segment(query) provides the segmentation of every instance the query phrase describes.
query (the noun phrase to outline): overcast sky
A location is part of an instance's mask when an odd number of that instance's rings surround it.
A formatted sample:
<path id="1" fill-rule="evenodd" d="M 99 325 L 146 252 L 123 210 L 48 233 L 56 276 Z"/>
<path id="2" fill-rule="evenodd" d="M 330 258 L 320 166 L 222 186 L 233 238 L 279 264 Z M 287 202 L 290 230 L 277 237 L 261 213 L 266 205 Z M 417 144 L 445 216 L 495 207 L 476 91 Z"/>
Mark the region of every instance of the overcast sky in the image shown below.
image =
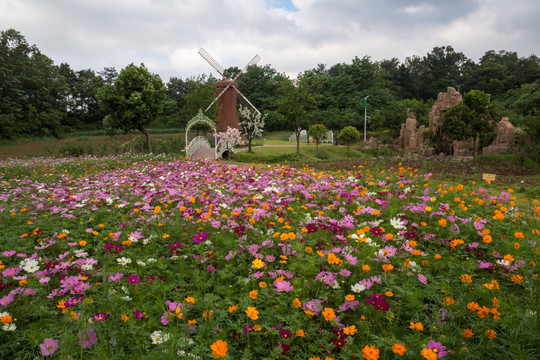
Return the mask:
<path id="1" fill-rule="evenodd" d="M 294 76 L 321 63 L 331 66 L 337 63 L 350 63 L 354 57 L 370 56 L 374 61 L 396 57 L 402 61 L 408 56 L 415 55 L 424 56 L 436 46 L 450 45 L 476 62 L 488 50 L 516 51 L 521 58 L 534 54 L 540 56 L 540 0 L 0 0 L 0 30 L 15 29 L 22 33 L 30 44 L 34 44 L 57 64 L 67 62 L 74 70 L 91 69 L 98 71 L 113 65 L 118 71 L 130 63 L 143 63 L 166 82 L 172 76 L 184 78 L 204 73 L 218 75 L 197 52 L 202 46 L 224 67 L 235 66 L 242 68 L 256 53 L 262 57 L 259 65 L 269 64 L 278 71 Z"/>

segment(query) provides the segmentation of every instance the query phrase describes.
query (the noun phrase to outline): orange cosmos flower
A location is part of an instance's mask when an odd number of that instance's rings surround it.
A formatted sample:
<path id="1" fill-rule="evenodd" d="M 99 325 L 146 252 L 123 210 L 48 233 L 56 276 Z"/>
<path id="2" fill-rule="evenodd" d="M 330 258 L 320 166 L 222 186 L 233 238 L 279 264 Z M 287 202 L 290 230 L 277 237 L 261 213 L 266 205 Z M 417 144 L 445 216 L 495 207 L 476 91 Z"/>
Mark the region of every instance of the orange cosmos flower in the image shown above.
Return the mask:
<path id="1" fill-rule="evenodd" d="M 303 331 L 305 330 L 300 329 L 295 332 L 296 336 L 302 337 L 306 335 L 307 334 Z"/>
<path id="2" fill-rule="evenodd" d="M 496 338 L 496 331 L 492 330 L 493 329 L 489 329 L 485 331 L 485 335 L 490 339 L 492 339 Z"/>
<path id="3" fill-rule="evenodd" d="M 448 306 L 449 306 L 455 303 L 454 299 L 451 297 L 445 297 L 442 302 L 443 305 Z"/>
<path id="4" fill-rule="evenodd" d="M 221 340 L 217 340 L 216 342 L 211 345 L 212 354 L 216 357 L 214 358 L 226 357 L 228 351 L 227 342 Z"/>
<path id="5" fill-rule="evenodd" d="M 416 322 L 410 322 L 410 328 L 417 331 L 423 331 L 423 326 L 421 322 L 414 323 Z"/>
<path id="6" fill-rule="evenodd" d="M 521 275 L 516 275 L 518 274 L 511 276 L 511 281 L 517 283 L 521 283 L 521 282 L 523 278 Z"/>
<path id="7" fill-rule="evenodd" d="M 323 314 L 324 318 L 328 321 L 332 321 L 336 316 L 334 310 L 331 308 L 325 308 L 322 314 Z"/>
<path id="8" fill-rule="evenodd" d="M 362 350 L 362 355 L 364 359 L 369 360 L 378 360 L 379 358 L 379 353 L 380 353 L 379 349 L 378 349 L 371 345 L 366 345 Z"/>
<path id="9" fill-rule="evenodd" d="M 463 331 L 462 336 L 466 338 L 469 338 L 473 336 L 474 334 L 472 330 L 467 328 L 465 329 L 463 329 Z"/>
<path id="10" fill-rule="evenodd" d="M 382 265 L 383 271 L 387 272 L 392 270 L 394 268 L 392 264 L 384 264 Z"/>
<path id="11" fill-rule="evenodd" d="M 257 290 L 254 290 L 250 291 L 249 295 L 251 299 L 255 299 L 253 300 L 257 299 L 258 295 L 258 291 Z"/>
<path id="12" fill-rule="evenodd" d="M 257 311 L 255 307 L 247 307 L 246 311 L 245 311 L 248 317 L 253 320 L 257 320 L 259 312 Z"/>
<path id="13" fill-rule="evenodd" d="M 212 318 L 213 314 L 213 310 L 206 310 L 204 311 L 203 312 L 203 316 L 205 320 L 207 320 L 211 318 Z"/>
<path id="14" fill-rule="evenodd" d="M 370 266 L 368 265 L 363 265 L 362 268 L 362 270 L 367 272 L 370 271 Z"/>
<path id="15" fill-rule="evenodd" d="M 405 346 L 399 343 L 395 343 L 392 347 L 392 351 L 396 354 L 400 355 L 404 355 L 404 354 L 407 350 Z"/>
<path id="16" fill-rule="evenodd" d="M 343 328 L 343 332 L 347 335 L 354 335 L 357 331 L 356 327 L 357 326 L 353 325 L 345 328 Z"/>
<path id="17" fill-rule="evenodd" d="M 433 349 L 424 348 L 421 352 L 421 354 L 425 359 L 430 360 L 437 360 L 437 353 L 432 350 Z"/>
<path id="18" fill-rule="evenodd" d="M 466 283 L 468 284 L 472 282 L 472 279 L 470 275 L 466 274 L 462 274 L 460 277 L 461 282 Z"/>
<path id="19" fill-rule="evenodd" d="M 232 313 L 232 312 L 236 311 L 238 307 L 237 305 L 232 305 L 234 306 L 229 306 L 228 308 L 228 312 Z"/>

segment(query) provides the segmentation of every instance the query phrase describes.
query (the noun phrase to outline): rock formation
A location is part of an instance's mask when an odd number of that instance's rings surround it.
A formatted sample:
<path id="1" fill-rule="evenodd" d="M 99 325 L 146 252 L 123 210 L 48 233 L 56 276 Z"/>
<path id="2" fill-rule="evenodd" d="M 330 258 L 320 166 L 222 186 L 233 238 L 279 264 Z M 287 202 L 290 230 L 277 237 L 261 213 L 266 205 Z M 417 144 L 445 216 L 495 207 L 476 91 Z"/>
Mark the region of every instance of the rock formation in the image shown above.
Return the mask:
<path id="1" fill-rule="evenodd" d="M 483 154 L 493 154 L 503 152 L 509 149 L 514 145 L 515 139 L 514 140 L 515 132 L 513 126 L 507 117 L 503 117 L 497 126 L 496 137 L 491 145 L 483 148 Z"/>
<path id="2" fill-rule="evenodd" d="M 418 123 L 414 112 L 410 111 L 406 120 L 406 122 L 401 124 L 400 136 L 398 140 L 398 144 L 399 148 L 407 151 L 411 151 L 418 150 L 422 146 L 424 142 L 423 135 L 425 130 L 425 126 L 423 124 L 417 131 L 417 125 Z"/>
<path id="3" fill-rule="evenodd" d="M 433 141 L 437 144 L 438 150 L 447 154 L 452 154 L 453 146 L 453 141 L 447 135 L 443 133 L 442 128 L 444 117 L 444 113 L 450 108 L 463 102 L 462 95 L 452 87 L 448 87 L 446 93 L 439 92 L 436 103 L 435 102 L 429 115 L 429 128 Z"/>
<path id="4" fill-rule="evenodd" d="M 381 144 L 375 137 L 371 136 L 367 141 L 364 147 L 362 148 L 366 150 L 377 149 L 381 148 Z"/>

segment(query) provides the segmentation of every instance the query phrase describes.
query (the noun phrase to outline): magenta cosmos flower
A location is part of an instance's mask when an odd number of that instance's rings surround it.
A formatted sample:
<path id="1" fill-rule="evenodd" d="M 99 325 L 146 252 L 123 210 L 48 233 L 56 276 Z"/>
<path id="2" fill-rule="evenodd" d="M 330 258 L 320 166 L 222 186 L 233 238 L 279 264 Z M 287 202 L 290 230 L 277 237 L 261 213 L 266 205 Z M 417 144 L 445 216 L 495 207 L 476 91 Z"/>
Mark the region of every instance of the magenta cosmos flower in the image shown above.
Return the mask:
<path id="1" fill-rule="evenodd" d="M 132 284 L 139 284 L 140 282 L 140 278 L 135 274 L 131 274 L 133 275 L 130 275 L 127 279 L 128 282 Z"/>
<path id="2" fill-rule="evenodd" d="M 53 355 L 56 351 L 58 347 L 58 341 L 55 340 L 51 338 L 48 338 L 44 339 L 42 344 L 39 345 L 41 350 L 41 354 L 44 356 L 49 356 Z"/>
<path id="3" fill-rule="evenodd" d="M 104 313 L 99 313 L 95 315 L 94 314 L 93 319 L 92 317 L 93 321 L 98 322 L 104 321 L 107 317 L 108 315 Z"/>
<path id="4" fill-rule="evenodd" d="M 208 238 L 209 234 L 209 233 L 203 231 L 198 233 L 194 236 L 193 236 L 192 240 L 194 244 L 197 244 L 203 241 L 204 241 Z"/>
<path id="5" fill-rule="evenodd" d="M 426 279 L 428 278 L 421 274 L 418 274 L 418 279 L 421 283 L 426 284 L 427 284 L 428 280 Z"/>
<path id="6" fill-rule="evenodd" d="M 437 358 L 440 358 L 446 355 L 447 354 L 446 349 L 446 347 L 442 345 L 442 343 L 434 341 L 435 340 L 430 340 L 428 344 L 428 349 L 430 349 L 437 354 Z"/>

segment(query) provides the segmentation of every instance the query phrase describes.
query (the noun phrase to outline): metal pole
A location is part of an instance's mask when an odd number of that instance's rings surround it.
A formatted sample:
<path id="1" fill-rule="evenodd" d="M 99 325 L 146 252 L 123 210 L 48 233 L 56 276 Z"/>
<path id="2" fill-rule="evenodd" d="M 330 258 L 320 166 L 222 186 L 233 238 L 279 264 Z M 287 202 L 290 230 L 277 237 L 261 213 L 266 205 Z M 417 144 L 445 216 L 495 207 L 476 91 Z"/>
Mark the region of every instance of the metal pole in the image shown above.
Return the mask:
<path id="1" fill-rule="evenodd" d="M 368 95 L 362 100 L 364 100 L 365 110 L 364 133 L 364 143 L 366 143 L 366 137 L 367 131 L 366 133 L 367 127 L 367 98 L 370 96 Z"/>
<path id="2" fill-rule="evenodd" d="M 364 143 L 366 143 L 366 130 L 367 124 L 366 126 L 367 122 L 367 104 L 364 100 L 365 104 L 365 111 L 364 132 Z"/>

